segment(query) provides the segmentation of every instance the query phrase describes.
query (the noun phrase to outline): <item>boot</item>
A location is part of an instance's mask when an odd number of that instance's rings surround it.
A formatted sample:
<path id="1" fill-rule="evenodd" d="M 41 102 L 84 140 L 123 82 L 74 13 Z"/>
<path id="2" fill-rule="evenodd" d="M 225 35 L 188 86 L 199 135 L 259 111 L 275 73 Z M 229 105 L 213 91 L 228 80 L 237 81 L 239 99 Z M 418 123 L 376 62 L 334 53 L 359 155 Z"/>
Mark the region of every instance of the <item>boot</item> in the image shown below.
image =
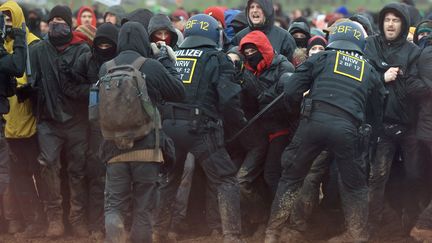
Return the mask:
<path id="1" fill-rule="evenodd" d="M 16 237 L 20 238 L 31 239 L 36 238 L 40 238 L 45 236 L 46 229 L 44 225 L 42 224 L 35 224 L 35 223 L 27 226 L 25 230 L 21 233 L 16 234 Z"/>
<path id="2" fill-rule="evenodd" d="M 416 226 L 417 227 L 413 227 L 410 233 L 410 236 L 414 238 L 416 241 L 431 242 L 432 242 L 432 229 L 423 229 L 419 228 Z"/>
<path id="3" fill-rule="evenodd" d="M 9 234 L 13 234 L 18 233 L 23 231 L 23 227 L 22 223 L 18 220 L 10 220 L 8 223 L 8 232 Z"/>
<path id="4" fill-rule="evenodd" d="M 240 239 L 238 235 L 234 234 L 226 234 L 228 235 L 224 235 L 223 239 L 223 243 L 244 243 L 244 241 Z"/>
<path id="5" fill-rule="evenodd" d="M 72 231 L 74 235 L 75 236 L 81 238 L 85 238 L 89 236 L 89 232 L 85 224 L 77 224 L 72 226 Z"/>
<path id="6" fill-rule="evenodd" d="M 363 243 L 368 241 L 365 239 L 356 239 L 353 237 L 347 232 L 346 232 L 342 234 L 331 238 L 328 241 L 328 243 Z"/>
<path id="7" fill-rule="evenodd" d="M 53 220 L 49 222 L 48 227 L 46 234 L 46 237 L 51 238 L 55 238 L 59 237 L 63 235 L 65 230 L 64 225 L 62 220 Z"/>
<path id="8" fill-rule="evenodd" d="M 284 229 L 281 235 L 280 240 L 281 242 L 292 243 L 307 243 L 308 241 L 303 235 L 300 231 L 286 228 L 287 229 Z"/>
<path id="9" fill-rule="evenodd" d="M 277 235 L 273 234 L 266 234 L 265 237 L 264 242 L 267 243 L 279 243 L 279 237 Z"/>

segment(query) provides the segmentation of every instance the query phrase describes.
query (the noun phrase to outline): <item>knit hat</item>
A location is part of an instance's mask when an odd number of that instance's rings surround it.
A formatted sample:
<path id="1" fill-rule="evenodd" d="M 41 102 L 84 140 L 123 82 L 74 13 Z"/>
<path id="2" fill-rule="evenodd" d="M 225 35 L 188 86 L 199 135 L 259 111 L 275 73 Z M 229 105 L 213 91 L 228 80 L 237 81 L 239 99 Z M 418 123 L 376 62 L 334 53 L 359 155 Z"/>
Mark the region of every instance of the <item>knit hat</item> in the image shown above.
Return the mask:
<path id="1" fill-rule="evenodd" d="M 98 43 L 99 41 L 110 40 L 107 42 L 112 42 L 113 45 L 117 46 L 118 36 L 119 31 L 117 27 L 111 23 L 107 22 L 102 24 L 97 28 L 96 35 L 93 42 L 96 45 L 100 44 Z"/>
<path id="2" fill-rule="evenodd" d="M 96 28 L 94 26 L 90 25 L 81 25 L 76 28 L 76 31 L 83 33 L 87 38 L 90 41 L 89 44 L 93 44 L 92 43 L 95 37 L 96 33 Z"/>
<path id="3" fill-rule="evenodd" d="M 316 45 L 320 45 L 324 47 L 324 49 L 327 45 L 327 40 L 323 37 L 319 36 L 315 36 L 310 39 L 309 39 L 307 47 L 307 54 L 311 48 Z"/>
<path id="4" fill-rule="evenodd" d="M 185 10 L 181 9 L 176 9 L 171 15 L 171 19 L 174 21 L 178 21 L 182 20 L 183 21 L 187 21 L 189 19 L 189 15 L 188 14 Z"/>
<path id="5" fill-rule="evenodd" d="M 62 18 L 71 28 L 72 26 L 72 13 L 70 8 L 66 6 L 61 5 L 57 5 L 52 9 L 51 10 L 49 14 L 48 22 L 50 22 L 53 18 L 58 17 Z"/>
<path id="6" fill-rule="evenodd" d="M 212 7 L 208 7 L 208 8 L 204 10 L 204 14 L 210 15 L 211 16 L 217 20 L 222 23 L 223 28 L 227 28 L 226 27 L 224 15 L 224 11 L 221 7 L 213 6 Z"/>

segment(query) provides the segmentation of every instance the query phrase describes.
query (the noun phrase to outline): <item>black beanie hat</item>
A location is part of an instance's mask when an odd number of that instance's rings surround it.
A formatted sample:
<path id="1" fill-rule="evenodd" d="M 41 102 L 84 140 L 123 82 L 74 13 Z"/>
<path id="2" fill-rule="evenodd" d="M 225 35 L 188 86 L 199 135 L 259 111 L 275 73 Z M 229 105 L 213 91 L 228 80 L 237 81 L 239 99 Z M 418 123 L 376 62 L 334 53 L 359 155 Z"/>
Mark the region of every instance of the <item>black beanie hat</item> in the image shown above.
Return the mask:
<path id="1" fill-rule="evenodd" d="M 309 52 L 309 51 L 312 47 L 316 45 L 320 45 L 324 47 L 324 49 L 327 45 L 328 44 L 326 39 L 320 36 L 315 36 L 310 39 L 309 39 L 307 47 L 307 52 Z"/>
<path id="2" fill-rule="evenodd" d="M 50 22 L 53 18 L 58 17 L 62 18 L 71 28 L 72 26 L 72 13 L 71 9 L 68 6 L 58 5 L 51 9 L 51 10 L 49 14 L 48 22 Z"/>

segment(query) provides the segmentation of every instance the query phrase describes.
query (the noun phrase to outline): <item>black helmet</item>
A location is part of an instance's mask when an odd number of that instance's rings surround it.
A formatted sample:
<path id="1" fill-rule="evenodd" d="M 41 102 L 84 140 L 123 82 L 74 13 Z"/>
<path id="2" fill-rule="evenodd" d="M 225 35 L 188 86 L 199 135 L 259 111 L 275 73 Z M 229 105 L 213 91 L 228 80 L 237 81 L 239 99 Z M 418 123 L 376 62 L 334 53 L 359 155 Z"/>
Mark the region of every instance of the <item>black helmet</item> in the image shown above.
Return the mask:
<path id="1" fill-rule="evenodd" d="M 362 54 L 365 47 L 365 31 L 360 24 L 351 21 L 342 22 L 338 23 L 333 26 L 330 33 L 328 42 L 327 49 L 333 49 L 353 51 L 358 52 Z"/>
<path id="2" fill-rule="evenodd" d="M 6 32 L 5 27 L 6 29 L 5 23 L 4 16 L 2 12 L 0 10 L 0 38 L 3 39 L 6 37 Z"/>
<path id="3" fill-rule="evenodd" d="M 217 47 L 218 45 L 220 33 L 217 21 L 212 17 L 208 15 L 204 14 L 198 14 L 188 19 L 188 20 L 185 26 L 184 35 L 185 38 L 183 42 L 180 46 L 180 48 L 192 48 L 202 46 L 210 46 Z"/>

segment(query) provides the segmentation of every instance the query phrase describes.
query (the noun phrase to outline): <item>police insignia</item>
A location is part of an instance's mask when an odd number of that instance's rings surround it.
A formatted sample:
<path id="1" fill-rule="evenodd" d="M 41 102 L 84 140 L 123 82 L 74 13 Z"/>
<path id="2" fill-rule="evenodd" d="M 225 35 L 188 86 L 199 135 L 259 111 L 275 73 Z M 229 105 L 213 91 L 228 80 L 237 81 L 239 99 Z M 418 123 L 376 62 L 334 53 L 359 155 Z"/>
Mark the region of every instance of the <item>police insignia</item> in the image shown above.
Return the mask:
<path id="1" fill-rule="evenodd" d="M 178 57 L 176 61 L 175 67 L 177 71 L 180 75 L 180 77 L 183 83 L 188 84 L 192 83 L 192 79 L 194 74 L 195 68 L 197 61 L 197 59 L 195 58 L 190 58 Z"/>
<path id="2" fill-rule="evenodd" d="M 346 76 L 356 80 L 360 82 L 362 82 L 362 80 L 364 72 L 365 61 L 361 59 L 351 55 L 343 53 L 338 51 L 336 57 L 336 59 L 334 69 L 334 73 Z"/>

